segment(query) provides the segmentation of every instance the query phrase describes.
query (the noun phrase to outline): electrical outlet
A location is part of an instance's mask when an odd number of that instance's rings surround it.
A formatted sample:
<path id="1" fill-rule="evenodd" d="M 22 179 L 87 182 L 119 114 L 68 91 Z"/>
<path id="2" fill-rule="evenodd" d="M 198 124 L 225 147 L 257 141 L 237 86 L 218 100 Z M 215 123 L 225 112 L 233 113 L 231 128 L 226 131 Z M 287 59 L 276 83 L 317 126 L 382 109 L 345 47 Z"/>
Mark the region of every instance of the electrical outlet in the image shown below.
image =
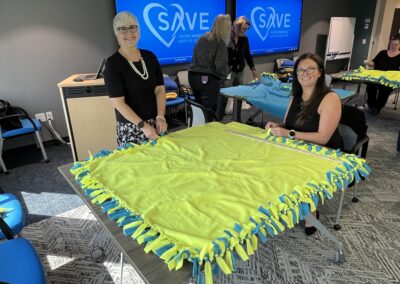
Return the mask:
<path id="1" fill-rule="evenodd" d="M 36 115 L 35 113 L 35 118 L 43 122 L 46 121 L 46 117 L 45 113 L 37 113 Z"/>
<path id="2" fill-rule="evenodd" d="M 47 111 L 49 112 L 46 112 L 46 116 L 47 120 L 53 120 L 53 115 L 51 111 Z"/>

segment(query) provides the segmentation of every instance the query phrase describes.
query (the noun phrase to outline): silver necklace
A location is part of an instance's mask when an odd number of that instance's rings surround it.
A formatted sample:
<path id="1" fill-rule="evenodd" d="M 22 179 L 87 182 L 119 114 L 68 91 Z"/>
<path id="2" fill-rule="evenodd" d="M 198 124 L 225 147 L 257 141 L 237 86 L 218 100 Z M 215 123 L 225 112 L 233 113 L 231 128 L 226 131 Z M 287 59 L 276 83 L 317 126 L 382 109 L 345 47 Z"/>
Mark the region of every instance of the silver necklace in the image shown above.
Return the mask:
<path id="1" fill-rule="evenodd" d="M 149 76 L 146 65 L 142 57 L 141 56 L 140 61 L 142 65 L 143 70 L 143 74 L 137 69 L 133 62 L 128 60 L 129 63 L 132 68 L 135 72 L 137 74 L 144 80 L 146 80 L 150 77 Z"/>

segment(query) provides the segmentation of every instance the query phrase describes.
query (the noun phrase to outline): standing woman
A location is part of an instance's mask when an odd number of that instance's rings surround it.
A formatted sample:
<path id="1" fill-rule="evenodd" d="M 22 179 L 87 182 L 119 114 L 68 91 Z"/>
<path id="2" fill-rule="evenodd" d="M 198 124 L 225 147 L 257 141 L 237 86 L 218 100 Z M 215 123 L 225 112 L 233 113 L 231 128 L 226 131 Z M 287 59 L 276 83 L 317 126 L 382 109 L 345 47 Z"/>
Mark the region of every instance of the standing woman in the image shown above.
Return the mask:
<path id="1" fill-rule="evenodd" d="M 151 51 L 137 48 L 137 44 L 140 36 L 140 28 L 136 17 L 129 12 L 120 12 L 115 17 L 113 21 L 113 28 L 120 47 L 113 55 L 108 58 L 104 73 L 105 84 L 108 91 L 111 102 L 116 111 L 117 127 L 117 139 L 118 145 L 131 142 L 132 143 L 140 144 L 149 140 L 153 140 L 158 138 L 159 134 L 167 130 L 167 124 L 164 117 L 166 102 L 165 91 L 163 77 L 160 65 L 156 57 Z"/>
<path id="2" fill-rule="evenodd" d="M 231 67 L 231 72 L 232 86 L 235 86 L 243 84 L 244 70 L 246 61 L 248 65 L 252 72 L 253 78 L 254 80 L 258 77 L 252 57 L 250 51 L 250 47 L 248 38 L 246 35 L 246 33 L 250 27 L 250 21 L 244 16 L 239 16 L 234 22 L 232 26 L 231 40 L 228 46 L 228 52 L 229 64 Z"/>
<path id="3" fill-rule="evenodd" d="M 211 31 L 201 36 L 195 44 L 192 62 L 189 68 L 189 82 L 193 91 L 196 101 L 215 112 L 218 120 L 222 120 L 224 113 L 227 99 L 223 98 L 220 94 L 220 86 L 224 81 L 229 73 L 227 46 L 230 40 L 231 19 L 229 15 L 224 15 L 220 14 L 215 19 Z M 208 122 L 211 118 L 206 118 Z"/>
<path id="4" fill-rule="evenodd" d="M 294 77 L 292 91 L 292 95 L 283 123 L 267 122 L 266 129 L 271 128 L 271 133 L 276 136 L 281 136 L 313 143 L 340 150 L 343 146 L 343 141 L 338 130 L 342 107 L 339 96 L 327 87 L 325 81 L 325 72 L 323 62 L 316 54 L 303 54 L 297 60 L 294 67 Z M 306 222 L 305 233 L 308 235 L 314 234 L 317 229 Z"/>
<path id="5" fill-rule="evenodd" d="M 391 37 L 389 44 L 389 49 L 380 51 L 372 61 L 370 60 L 364 61 L 368 66 L 372 67 L 376 70 L 387 71 L 391 70 L 396 71 L 400 71 L 400 35 L 396 35 Z M 385 106 L 389 96 L 393 89 L 389 87 L 367 83 L 368 106 L 373 114 L 378 114 L 384 106 Z"/>

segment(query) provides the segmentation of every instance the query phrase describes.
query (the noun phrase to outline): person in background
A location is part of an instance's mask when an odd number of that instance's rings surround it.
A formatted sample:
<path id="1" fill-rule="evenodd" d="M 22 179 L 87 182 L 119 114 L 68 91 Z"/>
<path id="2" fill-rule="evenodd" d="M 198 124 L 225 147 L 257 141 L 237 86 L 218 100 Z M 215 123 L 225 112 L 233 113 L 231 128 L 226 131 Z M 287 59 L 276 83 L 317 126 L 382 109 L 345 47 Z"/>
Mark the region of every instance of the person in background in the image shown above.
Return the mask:
<path id="1" fill-rule="evenodd" d="M 115 109 L 116 113 L 117 126 L 117 141 L 118 145 L 131 142 L 132 143 L 140 144 L 149 140 L 153 140 L 158 138 L 160 133 L 167 131 L 167 124 L 164 118 L 166 103 L 165 91 L 163 77 L 160 65 L 155 55 L 150 51 L 136 47 L 140 37 L 140 28 L 136 16 L 128 12 L 120 12 L 115 17 L 113 21 L 113 28 L 120 47 L 113 55 L 108 58 L 104 73 L 105 84 L 108 91 L 111 103 Z"/>
<path id="2" fill-rule="evenodd" d="M 300 56 L 296 62 L 294 68 L 294 77 L 292 91 L 292 97 L 289 103 L 285 118 L 282 123 L 270 122 L 266 123 L 266 129 L 271 129 L 271 134 L 284 137 L 310 142 L 332 148 L 339 149 L 343 148 L 343 141 L 338 129 L 342 107 L 340 97 L 329 89 L 325 82 L 325 73 L 323 61 L 317 55 L 308 53 Z M 305 233 L 308 235 L 314 234 L 317 229 L 306 222 Z"/>
<path id="3" fill-rule="evenodd" d="M 251 25 L 249 20 L 245 16 L 241 16 L 236 18 L 232 25 L 231 34 L 231 40 L 228 46 L 228 55 L 229 63 L 231 74 L 230 80 L 226 82 L 225 87 L 242 85 L 244 81 L 244 73 L 245 63 L 246 61 L 252 72 L 253 79 L 257 79 L 258 75 L 250 52 L 250 47 L 248 38 L 246 34 Z M 229 98 L 226 109 L 226 113 L 231 113 L 233 106 L 233 100 Z M 251 106 L 244 102 L 243 109 L 249 109 Z M 239 99 L 238 103 L 240 106 L 243 102 Z"/>
<path id="4" fill-rule="evenodd" d="M 395 36 L 392 36 L 389 42 L 389 48 L 386 50 L 382 50 L 377 54 L 373 60 L 368 60 L 364 61 L 368 66 L 372 67 L 376 70 L 387 71 L 393 70 L 394 71 L 400 71 L 400 36 L 399 34 Z M 372 114 L 379 114 L 382 108 L 386 105 L 388 98 L 390 94 L 393 90 L 392 88 L 380 85 L 368 83 L 367 86 L 367 100 L 368 106 Z"/>
<path id="5" fill-rule="evenodd" d="M 234 22 L 232 26 L 231 36 L 231 40 L 228 46 L 228 52 L 229 64 L 231 68 L 231 74 L 232 86 L 235 86 L 243 84 L 244 74 L 245 60 L 252 72 L 253 79 L 257 79 L 258 75 L 250 52 L 250 47 L 248 38 L 246 35 L 246 33 L 250 27 L 250 21 L 244 16 L 239 16 Z"/>
<path id="6" fill-rule="evenodd" d="M 192 62 L 189 68 L 189 82 L 193 92 L 196 101 L 215 112 L 218 121 L 222 120 L 224 113 L 227 99 L 220 95 L 220 87 L 229 73 L 227 46 L 230 40 L 231 19 L 229 15 L 219 14 L 214 21 L 211 30 L 200 37 L 196 43 L 194 49 Z M 210 116 L 205 119 L 210 122 Z"/>

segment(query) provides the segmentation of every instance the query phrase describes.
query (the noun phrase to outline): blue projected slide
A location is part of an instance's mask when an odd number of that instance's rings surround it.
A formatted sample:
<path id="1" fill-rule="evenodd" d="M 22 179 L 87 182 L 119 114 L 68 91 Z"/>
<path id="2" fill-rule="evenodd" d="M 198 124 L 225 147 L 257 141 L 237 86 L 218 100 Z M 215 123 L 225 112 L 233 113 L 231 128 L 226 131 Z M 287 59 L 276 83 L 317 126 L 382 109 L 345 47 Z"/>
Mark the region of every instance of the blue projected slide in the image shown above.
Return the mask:
<path id="1" fill-rule="evenodd" d="M 255 55 L 286 52 L 297 51 L 299 46 L 301 26 L 302 0 L 236 0 L 236 17 L 244 15 L 251 21 L 251 27 L 247 33 L 251 49 L 251 53 Z"/>
<path id="2" fill-rule="evenodd" d="M 137 16 L 141 32 L 138 47 L 149 50 L 155 53 L 161 65 L 190 62 L 192 58 L 193 48 L 199 36 L 210 30 L 212 26 L 214 19 L 218 14 L 225 14 L 225 0 L 203 0 L 199 1 L 193 0 L 151 0 L 116 0 L 116 12 L 129 11 Z"/>

